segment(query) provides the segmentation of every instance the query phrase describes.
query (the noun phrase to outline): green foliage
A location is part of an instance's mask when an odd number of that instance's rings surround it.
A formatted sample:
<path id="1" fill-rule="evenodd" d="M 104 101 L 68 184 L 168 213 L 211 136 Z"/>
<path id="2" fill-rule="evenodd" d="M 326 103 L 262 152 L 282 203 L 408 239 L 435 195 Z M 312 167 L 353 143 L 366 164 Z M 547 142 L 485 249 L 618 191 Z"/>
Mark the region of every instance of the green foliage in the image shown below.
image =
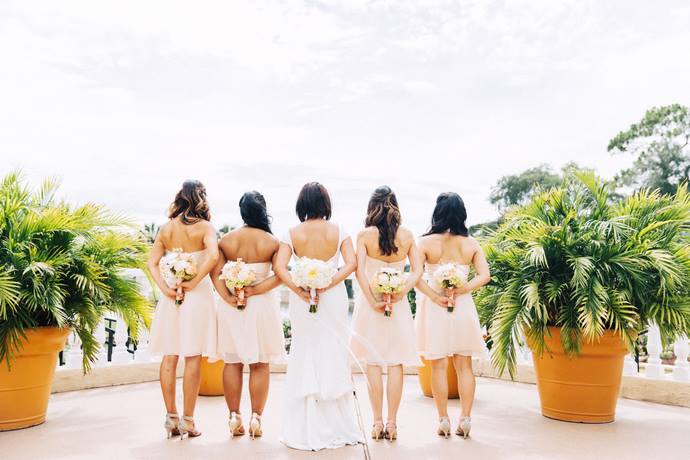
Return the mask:
<path id="1" fill-rule="evenodd" d="M 690 331 L 690 196 L 686 186 L 681 186 L 673 197 L 644 189 L 619 201 L 613 199 L 609 186 L 591 173 L 577 172 L 567 176 L 561 185 L 534 196 L 527 205 L 510 210 L 499 228 L 484 242 L 484 249 L 492 270 L 492 283 L 476 295 L 481 321 L 487 326 L 493 341 L 493 362 L 500 372 L 507 370 L 513 375 L 516 363 L 516 346 L 523 329 L 536 344 L 538 353 L 545 351 L 544 336 L 548 326 L 561 326 L 563 346 L 568 353 L 576 355 L 582 342 L 595 340 L 607 330 L 616 330 L 632 349 L 638 332 L 651 321 L 659 324 L 664 342 L 669 343 L 679 335 Z"/>
<path id="2" fill-rule="evenodd" d="M 626 130 L 619 133 L 609 142 L 608 151 L 614 153 L 628 152 L 636 157 L 634 164 L 617 175 L 617 180 L 620 185 L 657 189 L 666 194 L 673 194 L 681 183 L 687 182 L 690 176 L 690 112 L 687 107 L 676 104 L 655 108 L 648 111 L 640 122 L 632 125 Z"/>
<path id="3" fill-rule="evenodd" d="M 546 189 L 556 185 L 561 182 L 561 177 L 552 171 L 548 165 L 540 165 L 540 166 L 528 169 L 519 174 L 513 175 L 502 176 L 492 189 L 489 198 L 490 202 L 498 207 L 500 211 L 504 211 L 511 206 L 521 204 L 527 201 L 539 188 Z"/>
<path id="4" fill-rule="evenodd" d="M 154 222 L 149 223 L 151 224 L 145 224 L 141 232 L 143 238 L 150 244 L 154 243 L 158 233 L 161 227 Z"/>
<path id="5" fill-rule="evenodd" d="M 44 326 L 70 327 L 81 338 L 84 354 L 83 368 L 86 372 L 97 356 L 99 345 L 94 338 L 94 331 L 106 311 L 115 312 L 122 316 L 135 337 L 140 327 L 148 324 L 150 312 L 147 299 L 141 295 L 136 282 L 123 276 L 122 270 L 126 268 L 144 267 L 147 245 L 133 233 L 126 233 L 121 230 L 130 224 L 122 217 L 111 214 L 101 206 L 90 204 L 74 207 L 53 197 L 58 184 L 48 180 L 37 190 L 33 191 L 26 187 L 17 173 L 11 173 L 4 177 L 0 185 L 0 360 L 10 365 L 14 354 L 20 350 L 25 329 Z"/>

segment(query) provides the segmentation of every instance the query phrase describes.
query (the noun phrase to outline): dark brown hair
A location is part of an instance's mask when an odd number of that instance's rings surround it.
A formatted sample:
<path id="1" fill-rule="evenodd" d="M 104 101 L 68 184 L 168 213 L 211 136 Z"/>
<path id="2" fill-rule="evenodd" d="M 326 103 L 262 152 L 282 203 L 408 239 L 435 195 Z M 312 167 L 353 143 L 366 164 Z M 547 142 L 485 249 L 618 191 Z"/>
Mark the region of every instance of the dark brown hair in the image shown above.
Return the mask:
<path id="1" fill-rule="evenodd" d="M 304 185 L 299 194 L 296 205 L 296 214 L 301 222 L 311 219 L 319 218 L 327 220 L 331 219 L 331 202 L 329 194 L 326 188 L 321 184 L 317 182 L 312 182 Z"/>
<path id="2" fill-rule="evenodd" d="M 271 217 L 267 211 L 267 205 L 264 197 L 259 191 L 251 191 L 243 194 L 239 202 L 241 216 L 245 224 L 249 227 L 260 229 L 272 234 L 270 227 Z"/>
<path id="3" fill-rule="evenodd" d="M 468 236 L 469 233 L 466 224 L 467 214 L 464 202 L 458 194 L 453 192 L 446 192 L 440 194 L 437 198 L 436 205 L 433 212 L 431 226 L 429 231 L 424 235 L 437 234 L 448 232 L 454 235 Z"/>
<path id="4" fill-rule="evenodd" d="M 200 181 L 194 180 L 186 180 L 183 184 L 181 189 L 176 195 L 174 200 L 169 209 L 169 213 L 168 217 L 172 219 L 180 216 L 181 221 L 185 224 L 192 224 L 202 220 L 210 221 L 210 212 L 208 202 L 206 196 L 206 190 L 204 186 Z"/>
<path id="5" fill-rule="evenodd" d="M 396 196 L 390 187 L 384 185 L 375 189 L 368 203 L 367 214 L 365 221 L 365 226 L 369 227 L 373 226 L 377 227 L 379 234 L 379 247 L 382 253 L 387 256 L 391 255 L 397 252 L 398 248 L 395 244 L 395 238 L 401 222 L 401 216 Z"/>

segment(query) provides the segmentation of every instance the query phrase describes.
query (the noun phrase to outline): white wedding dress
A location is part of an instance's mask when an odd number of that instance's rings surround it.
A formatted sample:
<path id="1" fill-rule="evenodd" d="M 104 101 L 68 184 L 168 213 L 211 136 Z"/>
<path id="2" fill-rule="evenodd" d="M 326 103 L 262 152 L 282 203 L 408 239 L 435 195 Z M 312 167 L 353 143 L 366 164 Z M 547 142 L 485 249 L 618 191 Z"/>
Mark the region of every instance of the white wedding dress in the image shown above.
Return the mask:
<path id="1" fill-rule="evenodd" d="M 309 305 L 291 291 L 289 302 L 289 313 L 292 329 L 292 339 L 286 378 L 285 399 L 281 441 L 289 447 L 304 450 L 332 449 L 364 442 L 357 422 L 348 352 L 348 300 L 345 285 L 341 283 L 320 295 L 317 313 L 309 313 Z M 347 237 L 341 227 L 337 252 L 328 262 L 337 267 L 340 259 L 340 246 Z M 283 241 L 294 250 L 289 231 Z"/>

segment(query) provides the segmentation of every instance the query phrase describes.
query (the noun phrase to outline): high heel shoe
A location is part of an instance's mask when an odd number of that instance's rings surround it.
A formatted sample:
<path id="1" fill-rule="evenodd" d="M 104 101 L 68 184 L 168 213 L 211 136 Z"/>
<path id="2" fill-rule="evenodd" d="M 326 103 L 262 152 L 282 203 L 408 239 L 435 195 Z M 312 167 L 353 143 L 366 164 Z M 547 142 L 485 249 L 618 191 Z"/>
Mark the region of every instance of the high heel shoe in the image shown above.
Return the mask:
<path id="1" fill-rule="evenodd" d="M 386 424 L 385 432 L 384 434 L 385 438 L 391 441 L 393 441 L 397 439 L 397 425 L 396 423 L 392 421 L 388 421 Z"/>
<path id="2" fill-rule="evenodd" d="M 440 417 L 439 422 L 439 426 L 437 432 L 439 436 L 443 436 L 446 438 L 450 437 L 451 427 L 449 418 L 446 416 L 444 417 Z"/>
<path id="3" fill-rule="evenodd" d="M 228 424 L 230 431 L 231 437 L 233 438 L 236 436 L 241 436 L 245 434 L 244 428 L 242 425 L 242 421 L 241 416 L 239 413 L 232 411 L 230 417 Z"/>
<path id="4" fill-rule="evenodd" d="M 377 421 L 375 422 L 374 422 L 371 435 L 372 439 L 377 440 L 383 439 L 384 435 L 384 426 L 382 421 Z"/>
<path id="5" fill-rule="evenodd" d="M 249 431 L 251 439 L 255 439 L 257 437 L 262 437 L 261 416 L 256 413 L 253 413 L 250 422 L 249 427 Z"/>
<path id="6" fill-rule="evenodd" d="M 185 436 L 189 438 L 197 437 L 203 434 L 195 429 L 193 417 L 183 416 L 181 421 L 179 423 L 179 427 L 180 437 L 181 441 Z"/>
<path id="7" fill-rule="evenodd" d="M 459 436 L 463 437 L 463 439 L 468 439 L 471 428 L 471 419 L 468 415 L 467 417 L 461 417 L 458 428 L 457 427 L 456 434 Z"/>
<path id="8" fill-rule="evenodd" d="M 164 429 L 166 430 L 167 435 L 167 439 L 169 439 L 180 434 L 179 427 L 178 429 L 179 422 L 179 418 L 178 414 L 172 413 L 167 413 L 165 417 Z"/>

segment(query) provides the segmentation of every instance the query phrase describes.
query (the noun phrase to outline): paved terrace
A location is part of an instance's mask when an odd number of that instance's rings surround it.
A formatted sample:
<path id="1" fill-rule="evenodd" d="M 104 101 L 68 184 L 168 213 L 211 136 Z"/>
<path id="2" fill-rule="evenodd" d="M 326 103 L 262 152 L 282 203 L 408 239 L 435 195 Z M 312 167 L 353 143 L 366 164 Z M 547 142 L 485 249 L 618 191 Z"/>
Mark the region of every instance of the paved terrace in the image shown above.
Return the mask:
<path id="1" fill-rule="evenodd" d="M 619 400 L 617 422 L 601 425 L 585 425 L 553 421 L 540 415 L 536 387 L 532 385 L 479 377 L 471 438 L 465 441 L 455 435 L 450 439 L 442 439 L 435 435 L 436 419 L 433 401 L 421 395 L 416 376 L 406 376 L 405 389 L 399 417 L 399 440 L 393 443 L 387 441 L 369 442 L 372 459 L 479 459 L 484 460 L 510 458 L 543 459 L 690 459 L 690 409 L 624 399 Z M 200 397 L 196 417 L 198 427 L 204 432 L 200 438 L 167 440 L 162 426 L 164 412 L 157 382 L 144 383 L 52 394 L 47 423 L 30 429 L 0 433 L 0 455 L 1 459 L 199 459 L 363 459 L 362 446 L 315 453 L 290 450 L 278 441 L 285 374 L 273 374 L 270 395 L 264 419 L 264 437 L 253 441 L 247 436 L 230 440 L 227 429 L 227 412 L 223 397 Z M 358 374 L 356 380 L 367 432 L 371 424 L 364 377 Z M 459 405 L 457 400 L 450 403 L 452 420 L 457 420 Z M 249 405 L 246 393 L 242 409 L 247 414 Z"/>

